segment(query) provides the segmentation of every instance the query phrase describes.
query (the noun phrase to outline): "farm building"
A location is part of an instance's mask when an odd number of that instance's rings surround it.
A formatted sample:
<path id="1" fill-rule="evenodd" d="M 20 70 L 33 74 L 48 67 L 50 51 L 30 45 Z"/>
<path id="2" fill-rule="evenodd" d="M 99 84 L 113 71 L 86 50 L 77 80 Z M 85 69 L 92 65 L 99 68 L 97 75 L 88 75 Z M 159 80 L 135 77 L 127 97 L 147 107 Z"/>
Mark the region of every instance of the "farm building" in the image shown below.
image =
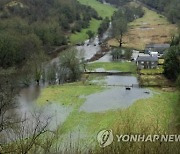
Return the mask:
<path id="1" fill-rule="evenodd" d="M 150 69 L 157 68 L 158 62 L 158 57 L 154 56 L 149 56 L 151 55 L 147 56 L 138 56 L 137 61 L 136 59 L 137 67 L 140 69 Z"/>
<path id="2" fill-rule="evenodd" d="M 170 44 L 148 44 L 147 46 L 146 44 L 145 50 L 145 54 L 149 54 L 151 52 L 158 52 L 160 54 L 164 54 L 164 51 L 170 47 Z"/>

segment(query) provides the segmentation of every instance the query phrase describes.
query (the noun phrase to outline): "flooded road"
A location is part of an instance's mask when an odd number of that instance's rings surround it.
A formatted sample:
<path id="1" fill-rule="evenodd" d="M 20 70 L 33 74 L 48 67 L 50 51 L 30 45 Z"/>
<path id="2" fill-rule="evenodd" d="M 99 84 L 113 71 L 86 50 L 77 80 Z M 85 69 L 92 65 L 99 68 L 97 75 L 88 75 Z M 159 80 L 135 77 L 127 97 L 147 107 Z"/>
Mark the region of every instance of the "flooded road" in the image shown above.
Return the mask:
<path id="1" fill-rule="evenodd" d="M 100 44 L 106 40 L 107 38 L 111 36 L 111 32 L 112 26 L 111 21 L 109 24 L 109 28 L 107 30 L 100 39 L 97 35 L 95 38 L 88 40 L 85 41 L 83 45 L 76 46 L 76 48 L 78 51 L 78 57 L 81 58 L 79 59 L 84 58 L 84 60 L 88 60 L 92 58 L 95 54 L 101 50 L 101 48 Z"/>
<path id="2" fill-rule="evenodd" d="M 78 57 L 81 58 L 79 59 L 84 58 L 84 60 L 87 60 L 92 58 L 97 52 L 101 50 L 101 48 L 99 44 L 99 42 L 100 42 L 98 37 L 97 36 L 92 40 L 86 40 L 84 43 L 84 45 L 78 46 L 76 47 L 78 51 Z"/>
<path id="3" fill-rule="evenodd" d="M 99 59 L 100 60 L 94 61 L 97 62 L 112 62 L 112 57 L 110 53 L 111 52 L 108 53 Z"/>

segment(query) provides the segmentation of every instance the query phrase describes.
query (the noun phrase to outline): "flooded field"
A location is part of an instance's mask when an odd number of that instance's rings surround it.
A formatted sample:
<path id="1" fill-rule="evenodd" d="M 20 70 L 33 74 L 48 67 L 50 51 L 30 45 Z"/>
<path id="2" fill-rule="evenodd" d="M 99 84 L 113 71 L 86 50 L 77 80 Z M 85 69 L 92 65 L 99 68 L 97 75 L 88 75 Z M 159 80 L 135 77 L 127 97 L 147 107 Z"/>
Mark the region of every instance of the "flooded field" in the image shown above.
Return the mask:
<path id="1" fill-rule="evenodd" d="M 80 111 L 91 112 L 100 112 L 115 109 L 121 109 L 126 108 L 133 104 L 136 100 L 146 98 L 148 98 L 152 96 L 152 92 L 150 90 L 143 88 L 139 88 L 137 78 L 133 76 L 108 76 L 104 78 L 105 82 L 105 86 L 106 84 L 108 87 L 108 89 L 102 92 L 90 95 L 85 99 L 87 99 L 84 104 L 80 107 Z M 130 90 L 125 89 L 130 86 Z M 95 80 L 95 83 L 99 81 Z"/>

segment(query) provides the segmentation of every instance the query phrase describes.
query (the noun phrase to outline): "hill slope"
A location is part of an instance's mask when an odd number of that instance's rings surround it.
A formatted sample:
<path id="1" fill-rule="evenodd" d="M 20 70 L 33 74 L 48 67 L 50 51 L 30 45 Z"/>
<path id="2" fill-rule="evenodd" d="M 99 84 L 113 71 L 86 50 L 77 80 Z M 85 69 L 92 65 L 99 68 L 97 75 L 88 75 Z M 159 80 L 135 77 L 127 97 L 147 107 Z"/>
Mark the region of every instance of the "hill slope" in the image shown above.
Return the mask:
<path id="1" fill-rule="evenodd" d="M 94 9 L 95 9 L 99 16 L 103 18 L 107 17 L 111 18 L 111 17 L 113 14 L 117 9 L 114 7 L 110 5 L 104 4 L 101 3 L 96 0 L 78 0 L 81 4 L 92 7 Z M 70 40 L 73 44 L 84 41 L 84 40 L 88 39 L 88 35 L 85 33 L 89 30 L 90 30 L 96 34 L 98 29 L 101 22 L 101 21 L 93 19 L 92 19 L 90 23 L 90 26 L 87 28 L 82 30 L 81 32 L 77 33 L 71 35 Z"/>
<path id="2" fill-rule="evenodd" d="M 85 5 L 90 6 L 96 10 L 99 15 L 100 16 L 104 18 L 107 17 L 111 17 L 113 14 L 115 10 L 116 12 L 116 8 L 112 6 L 107 4 L 103 4 L 99 2 L 96 0 L 78 0 L 80 3 Z"/>
<path id="3" fill-rule="evenodd" d="M 143 17 L 136 20 L 130 23 L 129 24 L 129 29 L 124 39 L 124 46 L 133 48 L 141 50 L 143 50 L 146 44 L 153 43 L 165 43 L 169 42 L 171 38 L 171 34 L 176 31 L 177 28 L 176 25 L 174 25 L 168 22 L 167 18 L 145 7 L 144 6 L 145 13 Z M 113 39 L 109 41 L 109 44 L 113 46 L 117 46 L 120 44 Z"/>

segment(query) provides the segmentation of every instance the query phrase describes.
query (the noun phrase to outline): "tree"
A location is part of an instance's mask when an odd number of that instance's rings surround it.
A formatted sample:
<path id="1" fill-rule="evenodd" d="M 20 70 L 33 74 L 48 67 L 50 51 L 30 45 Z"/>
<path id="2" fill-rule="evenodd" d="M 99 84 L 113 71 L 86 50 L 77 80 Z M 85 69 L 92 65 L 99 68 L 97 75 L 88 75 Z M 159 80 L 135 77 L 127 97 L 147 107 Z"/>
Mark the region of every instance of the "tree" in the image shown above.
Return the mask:
<path id="1" fill-rule="evenodd" d="M 170 46 L 171 45 L 172 46 L 176 46 L 180 45 L 180 27 L 178 27 L 178 33 L 177 34 L 173 34 L 172 37 Z"/>
<path id="2" fill-rule="evenodd" d="M 139 0 L 144 3 L 152 8 L 153 8 L 162 13 L 166 16 L 171 23 L 179 23 L 180 21 L 180 5 L 179 0 Z"/>
<path id="3" fill-rule="evenodd" d="M 15 96 L 16 92 L 14 86 L 10 85 L 12 84 L 8 82 L 8 80 L 3 79 L 4 80 L 6 81 L 5 84 L 0 84 L 0 135 L 3 130 L 4 130 L 4 131 L 13 126 L 18 120 L 15 120 L 16 115 L 15 113 L 9 114 L 7 113 L 9 112 L 17 107 L 15 99 Z M 2 83 L 5 81 L 1 81 Z M 2 76 L 1 78 L 2 79 Z"/>
<path id="4" fill-rule="evenodd" d="M 24 66 L 22 67 L 22 71 L 23 71 L 25 75 L 23 79 L 23 81 L 27 87 L 29 83 L 27 82 L 31 82 L 31 78 L 32 79 L 39 85 L 42 74 L 43 74 L 44 64 L 48 59 L 46 55 L 42 49 L 41 46 L 41 42 L 36 35 L 31 35 L 26 39 L 25 37 L 23 45 L 21 48 L 21 49 L 25 55 L 24 55 L 26 62 Z M 26 80 L 27 79 L 29 80 Z"/>
<path id="5" fill-rule="evenodd" d="M 127 19 L 126 21 L 125 17 L 121 16 L 123 17 L 121 17 L 118 19 L 114 19 L 112 22 L 112 32 L 113 38 L 114 36 L 119 43 L 119 47 L 122 47 L 123 41 L 123 37 L 124 35 L 127 31 Z"/>
<path id="6" fill-rule="evenodd" d="M 46 77 L 48 82 L 50 83 L 48 84 L 54 84 L 56 81 L 56 74 L 58 70 L 57 65 L 56 63 L 52 63 L 54 64 L 50 64 L 47 68 L 47 74 L 46 72 L 47 76 L 48 77 Z"/>
<path id="7" fill-rule="evenodd" d="M 123 57 L 122 50 L 121 49 L 116 49 L 111 52 L 112 58 L 115 62 L 115 60 L 119 60 Z"/>
<path id="8" fill-rule="evenodd" d="M 0 65 L 1 67 L 6 68 L 14 65 L 15 64 L 16 64 L 23 59 L 23 58 L 20 51 L 21 38 L 16 35 L 16 36 L 9 34 L 11 33 L 6 32 L 2 32 L 1 34 L 0 32 Z"/>
<path id="9" fill-rule="evenodd" d="M 73 48 L 69 49 L 63 52 L 60 56 L 60 67 L 64 69 L 64 71 L 65 69 L 69 79 L 69 81 L 75 81 L 79 79 L 81 75 L 83 69 L 82 68 L 79 58 L 77 58 L 77 53 L 78 53 L 77 49 Z"/>
<path id="10" fill-rule="evenodd" d="M 44 64 L 47 59 L 47 58 L 43 51 L 40 51 L 36 53 L 37 54 L 32 55 L 32 59 L 31 60 L 33 59 L 33 63 L 31 64 L 32 72 L 34 75 L 34 79 L 37 83 L 37 85 L 39 85 L 41 77 L 43 73 L 45 65 Z"/>
<path id="11" fill-rule="evenodd" d="M 130 49 L 126 49 L 124 55 L 125 59 L 130 60 L 132 55 L 132 51 Z"/>
<path id="12" fill-rule="evenodd" d="M 15 124 L 17 125 L 14 127 L 9 127 L 5 134 L 4 132 L 5 138 L 4 140 L 2 136 L 2 140 L 3 139 L 6 146 L 3 147 L 2 152 L 5 153 L 19 153 L 23 154 L 34 153 L 33 151 L 46 150 L 47 152 L 47 149 L 43 147 L 43 149 L 42 146 L 48 147 L 48 151 L 51 148 L 53 140 L 51 140 L 55 137 L 54 133 L 49 131 L 48 127 L 51 120 L 51 117 L 46 117 L 43 113 L 43 111 L 36 111 L 36 113 L 30 113 L 32 114 L 26 113 L 30 116 L 20 117 L 23 119 L 19 122 Z M 44 137 L 45 139 L 47 141 L 44 141 Z M 8 144 L 10 142 L 13 144 Z"/>
<path id="13" fill-rule="evenodd" d="M 93 38 L 95 34 L 95 33 L 90 30 L 89 30 L 85 33 L 88 35 L 89 39 Z"/>
<path id="14" fill-rule="evenodd" d="M 166 76 L 168 78 L 175 81 L 180 73 L 180 68 L 179 70 L 180 66 L 180 46 L 174 46 L 170 48 L 165 55 L 164 71 L 164 73 Z"/>
<path id="15" fill-rule="evenodd" d="M 99 29 L 98 27 L 98 32 L 99 36 L 102 36 L 104 32 L 106 32 L 109 27 L 109 23 L 110 21 L 108 17 L 106 17 L 102 22 L 100 25 Z"/>
<path id="16" fill-rule="evenodd" d="M 176 80 L 176 84 L 179 89 L 180 89 L 180 73 L 178 77 Z"/>

